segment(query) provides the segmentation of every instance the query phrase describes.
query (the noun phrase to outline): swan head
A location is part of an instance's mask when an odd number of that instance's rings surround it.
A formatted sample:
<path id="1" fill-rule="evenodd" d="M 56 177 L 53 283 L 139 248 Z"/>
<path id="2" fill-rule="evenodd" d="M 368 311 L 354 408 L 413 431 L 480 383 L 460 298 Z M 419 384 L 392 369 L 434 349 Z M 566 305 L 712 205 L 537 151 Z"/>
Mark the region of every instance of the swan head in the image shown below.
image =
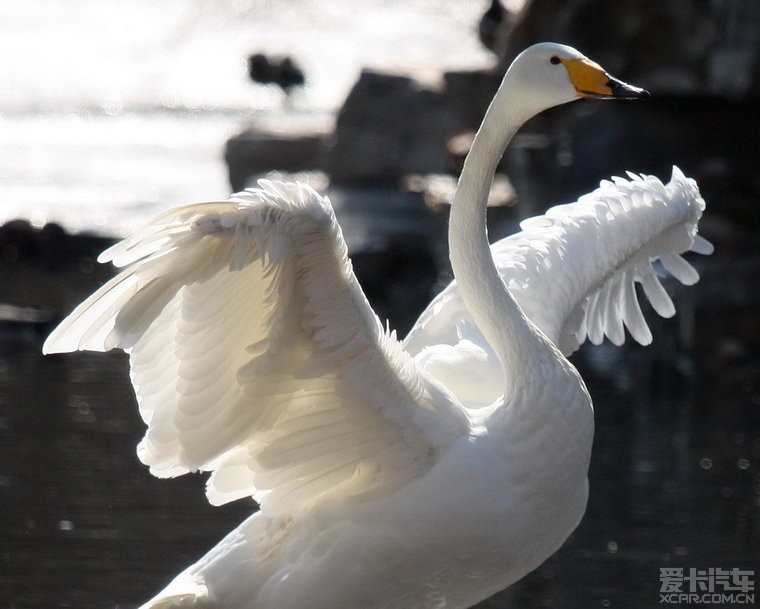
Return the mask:
<path id="1" fill-rule="evenodd" d="M 508 70 L 508 75 L 517 81 L 518 89 L 523 91 L 527 102 L 541 110 L 581 98 L 610 99 L 646 99 L 650 97 L 649 93 L 643 89 L 629 85 L 609 75 L 602 67 L 571 47 L 555 43 L 539 43 L 528 48 L 518 55 Z"/>

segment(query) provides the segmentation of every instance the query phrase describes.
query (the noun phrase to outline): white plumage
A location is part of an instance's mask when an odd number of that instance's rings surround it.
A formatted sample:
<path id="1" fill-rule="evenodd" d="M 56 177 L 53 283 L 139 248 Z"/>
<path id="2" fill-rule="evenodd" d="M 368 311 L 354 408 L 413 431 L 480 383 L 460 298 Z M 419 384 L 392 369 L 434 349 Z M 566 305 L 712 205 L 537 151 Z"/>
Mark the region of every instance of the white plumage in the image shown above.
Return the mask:
<path id="1" fill-rule="evenodd" d="M 615 346 L 624 344 L 624 325 L 639 344 L 648 345 L 653 339 L 636 297 L 635 283 L 639 283 L 656 312 L 667 319 L 675 314 L 675 307 L 660 282 L 659 274 L 665 271 L 687 286 L 699 280 L 696 270 L 680 256 L 687 250 L 710 255 L 713 247 L 695 231 L 705 206 L 695 183 L 674 166 L 671 181 L 666 185 L 653 176 L 629 174 L 629 180 L 616 177 L 574 203 L 552 207 L 544 214 L 521 222 L 522 231 L 494 243 L 491 248 L 500 276 L 527 317 L 568 357 L 587 339 L 598 345 L 607 337 Z M 502 390 L 498 360 L 459 296 L 455 280 L 432 301 L 404 341 L 404 348 L 426 369 L 453 389 L 459 399 L 473 406 L 494 401 Z M 663 268 L 654 270 L 659 261 Z"/>
<path id="2" fill-rule="evenodd" d="M 463 416 L 450 402 L 433 400 L 409 357 L 395 338 L 387 334 L 372 311 L 353 274 L 339 228 L 329 203 L 307 186 L 262 181 L 261 189 L 239 193 L 228 202 L 192 205 L 160 215 L 148 228 L 106 250 L 98 259 L 129 267 L 74 311 L 47 341 L 47 351 L 124 349 L 130 353 L 131 376 L 148 433 L 138 447 L 139 458 L 159 477 L 171 477 L 198 470 L 213 471 L 207 486 L 210 502 L 217 504 L 253 495 L 267 513 L 275 514 L 317 501 L 323 493 L 362 494 L 381 484 L 389 491 L 429 469 L 438 443 L 466 430 Z"/>
<path id="3" fill-rule="evenodd" d="M 652 340 L 633 287 L 638 281 L 657 312 L 667 317 L 675 311 L 652 266 L 655 260 L 684 284 L 697 281 L 696 271 L 679 256 L 689 249 L 709 254 L 710 245 L 695 233 L 704 204 L 694 183 L 675 169 L 667 187 L 653 177 L 616 178 L 573 204 L 552 208 L 543 216 L 524 221 L 521 232 L 488 247 L 485 230 L 485 203 L 494 167 L 516 127 L 538 111 L 580 97 L 641 97 L 645 93 L 616 81 L 569 46 L 542 43 L 525 51 L 510 68 L 472 146 L 452 210 L 450 244 L 456 282 L 435 298 L 403 344 L 378 321 L 353 274 L 339 226 L 328 201 L 306 186 L 265 181 L 225 202 L 192 205 L 165 212 L 139 233 L 112 247 L 100 257 L 125 269 L 78 307 L 46 340 L 44 352 L 122 348 L 130 353 L 131 374 L 141 414 L 148 428 L 137 454 L 156 476 L 168 477 L 199 470 L 210 471 L 207 494 L 215 505 L 252 495 L 262 507 L 147 604 L 146 608 L 198 607 L 240 609 L 465 608 L 511 584 L 555 551 L 579 522 L 585 508 L 593 422 L 590 398 L 580 377 L 565 357 L 585 340 L 623 342 L 625 326 L 642 345 Z"/>

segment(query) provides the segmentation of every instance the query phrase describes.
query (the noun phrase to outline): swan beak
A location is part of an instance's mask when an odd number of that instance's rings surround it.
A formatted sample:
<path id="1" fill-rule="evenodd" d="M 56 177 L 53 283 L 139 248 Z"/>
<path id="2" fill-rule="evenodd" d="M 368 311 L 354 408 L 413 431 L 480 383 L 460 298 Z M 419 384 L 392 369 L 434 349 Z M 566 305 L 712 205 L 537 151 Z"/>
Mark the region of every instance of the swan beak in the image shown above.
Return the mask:
<path id="1" fill-rule="evenodd" d="M 600 66 L 591 60 L 585 58 L 581 59 L 561 59 L 568 73 L 571 82 L 575 88 L 579 97 L 602 99 L 648 99 L 652 96 L 648 91 L 625 83 L 611 76 Z"/>

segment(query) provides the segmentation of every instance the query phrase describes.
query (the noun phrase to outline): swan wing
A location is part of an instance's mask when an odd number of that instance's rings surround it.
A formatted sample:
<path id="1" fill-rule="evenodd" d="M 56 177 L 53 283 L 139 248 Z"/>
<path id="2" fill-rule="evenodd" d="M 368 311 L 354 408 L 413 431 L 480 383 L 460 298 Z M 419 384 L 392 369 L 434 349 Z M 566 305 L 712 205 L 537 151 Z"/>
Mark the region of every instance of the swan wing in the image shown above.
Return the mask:
<path id="1" fill-rule="evenodd" d="M 675 312 L 675 306 L 660 282 L 661 274 L 669 274 L 688 286 L 698 281 L 699 274 L 681 255 L 689 250 L 706 255 L 712 252 L 712 245 L 697 234 L 697 225 L 705 206 L 695 182 L 674 166 L 670 182 L 666 185 L 653 176 L 629 174 L 629 179 L 615 177 L 573 203 L 550 208 L 545 214 L 522 221 L 520 232 L 497 242 L 491 248 L 500 275 L 528 318 L 568 356 L 586 340 L 598 345 L 606 337 L 615 345 L 624 343 L 626 327 L 634 340 L 644 345 L 651 343 L 652 335 L 639 305 L 635 283 L 640 283 L 644 294 L 659 315 L 670 318 Z M 467 402 L 493 399 L 501 388 L 480 378 L 474 384 L 467 372 L 478 366 L 480 371 L 498 368 L 498 362 L 467 312 L 453 281 L 427 308 L 404 342 L 405 347 L 431 374 L 449 379 L 447 385 L 459 398 Z"/>
<path id="2" fill-rule="evenodd" d="M 121 348 L 130 354 L 131 377 L 147 432 L 138 447 L 138 456 L 158 477 L 171 477 L 198 470 L 211 471 L 206 493 L 214 505 L 252 495 L 267 513 L 285 512 L 328 495 L 361 496 L 380 488 L 399 487 L 428 469 L 458 422 L 446 419 L 447 397 L 419 374 L 415 363 L 378 321 L 353 274 L 342 235 L 329 202 L 305 185 L 261 181 L 260 188 L 239 193 L 226 202 L 192 205 L 165 212 L 140 232 L 105 251 L 99 259 L 126 268 L 73 311 L 46 340 L 45 353 Z"/>

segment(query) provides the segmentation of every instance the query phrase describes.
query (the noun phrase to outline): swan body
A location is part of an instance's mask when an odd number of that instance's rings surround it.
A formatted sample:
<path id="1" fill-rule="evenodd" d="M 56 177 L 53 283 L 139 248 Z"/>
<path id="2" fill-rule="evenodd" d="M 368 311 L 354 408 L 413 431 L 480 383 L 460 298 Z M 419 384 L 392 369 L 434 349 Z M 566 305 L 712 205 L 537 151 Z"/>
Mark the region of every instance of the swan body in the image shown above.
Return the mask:
<path id="1" fill-rule="evenodd" d="M 638 281 L 659 314 L 673 315 L 673 304 L 658 282 L 652 264 L 657 260 L 683 283 L 694 283 L 697 274 L 679 255 L 690 249 L 709 254 L 710 245 L 696 234 L 704 204 L 695 185 L 676 169 L 668 186 L 651 177 L 616 178 L 580 200 L 524 222 L 520 233 L 488 246 L 484 210 L 493 171 L 509 139 L 522 123 L 543 109 L 581 97 L 644 97 L 645 92 L 615 80 L 570 47 L 546 43 L 529 48 L 514 61 L 489 110 L 466 162 L 452 210 L 449 247 L 456 280 L 433 301 L 403 343 L 384 327 L 369 305 L 351 269 L 341 231 L 328 200 L 304 185 L 264 181 L 227 201 L 186 206 L 163 213 L 140 232 L 107 250 L 100 258 L 125 269 L 74 310 L 46 340 L 45 353 L 120 348 L 130 353 L 131 376 L 147 431 L 137 455 L 159 478 L 210 470 L 206 495 L 215 505 L 252 495 L 261 508 L 179 576 L 143 608 L 336 609 L 466 608 L 513 583 L 555 552 L 580 521 L 586 505 L 593 422 L 592 403 L 581 377 L 565 356 L 585 340 L 623 342 L 625 325 L 639 343 L 652 340 L 632 286 Z"/>

